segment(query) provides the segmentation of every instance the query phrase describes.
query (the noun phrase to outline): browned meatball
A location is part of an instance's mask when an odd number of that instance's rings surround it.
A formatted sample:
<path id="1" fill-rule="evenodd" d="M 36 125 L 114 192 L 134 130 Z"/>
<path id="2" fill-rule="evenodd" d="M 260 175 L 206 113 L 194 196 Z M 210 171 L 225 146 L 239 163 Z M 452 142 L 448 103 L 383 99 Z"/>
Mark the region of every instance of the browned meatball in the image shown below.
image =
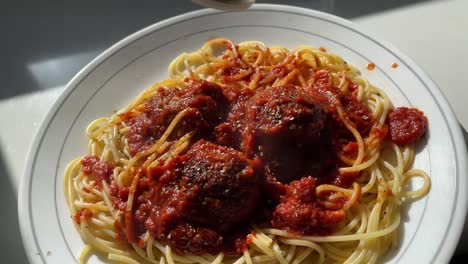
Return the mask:
<path id="1" fill-rule="evenodd" d="M 321 131 L 324 127 L 326 119 L 326 114 L 322 107 L 314 102 L 312 98 L 304 92 L 299 87 L 289 85 L 269 88 L 255 94 L 248 103 L 247 110 L 247 118 L 249 125 L 253 130 L 254 136 L 259 140 L 259 144 L 263 144 L 262 140 L 268 140 L 272 138 L 279 140 L 284 140 L 297 139 L 301 141 L 309 141 L 319 137 Z"/>
<path id="2" fill-rule="evenodd" d="M 130 153 L 133 155 L 152 146 L 157 139 L 161 137 L 176 115 L 183 110 L 189 111 L 170 135 L 170 139 L 176 139 L 191 131 L 196 131 L 199 135 L 210 132 L 227 114 L 230 93 L 232 89 L 202 80 L 189 80 L 187 87 L 183 89 L 175 88 L 168 89 L 162 88 L 158 88 L 156 95 L 149 99 L 142 114 L 129 118 L 130 131 L 127 134 Z"/>
<path id="3" fill-rule="evenodd" d="M 214 131 L 216 142 L 218 144 L 231 147 L 240 150 L 242 143 L 242 134 L 246 128 L 246 107 L 247 103 L 251 98 L 254 94 L 254 92 L 248 89 L 240 90 L 235 98 L 235 99 L 231 101 L 231 108 L 225 122 L 222 123 L 216 127 Z"/>
<path id="4" fill-rule="evenodd" d="M 260 192 L 260 177 L 256 170 L 256 162 L 246 158 L 242 153 L 231 148 L 216 145 L 207 141 L 201 140 L 192 146 L 186 155 L 176 158 L 163 168 L 154 170 L 152 175 L 160 182 L 153 190 L 153 205 L 147 227 L 156 238 L 167 242 L 179 249 L 195 253 L 202 252 L 215 252 L 219 247 L 223 237 L 230 233 L 235 226 L 249 220 L 258 205 Z M 205 243 L 199 244 L 197 240 L 201 237 L 208 237 Z M 177 226 L 182 223 L 187 224 L 182 227 Z"/>
<path id="5" fill-rule="evenodd" d="M 243 149 L 252 156 L 259 155 L 265 164 L 265 171 L 281 182 L 287 182 L 302 177 L 305 172 L 317 156 L 316 153 L 310 153 L 311 148 L 318 152 L 320 140 L 326 124 L 327 114 L 321 106 L 315 103 L 313 99 L 300 88 L 292 85 L 268 88 L 255 94 L 248 102 L 246 107 L 247 129 L 243 136 Z"/>

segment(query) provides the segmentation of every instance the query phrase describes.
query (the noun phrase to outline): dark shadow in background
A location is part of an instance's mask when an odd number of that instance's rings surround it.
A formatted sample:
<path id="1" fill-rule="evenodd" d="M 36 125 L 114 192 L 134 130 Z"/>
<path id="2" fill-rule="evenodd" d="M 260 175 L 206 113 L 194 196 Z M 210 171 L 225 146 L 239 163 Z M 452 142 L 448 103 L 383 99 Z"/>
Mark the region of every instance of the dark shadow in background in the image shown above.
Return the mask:
<path id="1" fill-rule="evenodd" d="M 468 234 L 468 219 L 465 219 L 465 226 L 459 242 L 458 243 L 458 248 L 463 247 L 467 248 Z M 468 253 L 464 253 L 466 254 L 461 254 L 453 257 L 450 263 L 453 264 L 457 264 L 468 263 Z M 461 129 L 463 133 L 463 135 L 465 142 L 465 146 L 468 142 L 468 132 L 464 129 L 462 125 L 460 124 Z"/>
<path id="2" fill-rule="evenodd" d="M 2 209 L 0 213 L 0 249 L 0 258 L 2 263 L 27 264 L 28 262 L 23 247 L 19 228 L 17 204 L 17 194 L 14 189 L 13 185 L 10 181 L 9 172 L 6 167 L 5 160 L 1 151 L 0 152 L 0 200 L 2 204 Z"/>
<path id="3" fill-rule="evenodd" d="M 0 7 L 0 32 L 5 32 L 6 36 L 0 42 L 0 51 L 4 52 L 0 66 L 0 78 L 2 82 L 0 89 L 0 99 L 65 84 L 89 61 L 80 61 L 68 67 L 56 69 L 61 72 L 49 80 L 47 85 L 42 85 L 35 80 L 28 68 L 31 63 L 48 60 L 85 52 L 89 52 L 97 54 L 128 35 L 154 23 L 170 17 L 202 8 L 188 0 L 174 0 L 170 1 L 150 0 L 129 1 L 125 0 L 90 0 L 70 1 L 2 0 Z M 257 0 L 258 3 L 286 4 L 325 11 L 346 18 L 350 18 L 383 11 L 429 0 L 397 0 L 393 1 L 383 0 L 332 0 L 328 1 L 320 0 Z"/>

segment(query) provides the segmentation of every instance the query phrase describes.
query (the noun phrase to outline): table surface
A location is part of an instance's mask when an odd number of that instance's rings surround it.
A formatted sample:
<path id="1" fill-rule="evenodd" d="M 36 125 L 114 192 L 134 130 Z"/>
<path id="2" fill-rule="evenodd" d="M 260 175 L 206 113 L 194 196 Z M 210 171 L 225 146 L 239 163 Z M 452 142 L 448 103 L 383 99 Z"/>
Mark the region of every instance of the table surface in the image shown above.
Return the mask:
<path id="1" fill-rule="evenodd" d="M 465 106 L 466 86 L 468 81 L 468 17 L 465 13 L 468 8 L 468 0 L 451 0 L 449 1 L 426 1 L 380 12 L 354 17 L 350 8 L 346 8 L 340 1 L 309 1 L 307 6 L 304 1 L 291 1 L 295 4 L 327 11 L 349 18 L 368 31 L 380 38 L 389 41 L 415 60 L 433 79 L 439 86 L 449 101 L 462 127 L 466 138 L 468 126 L 468 110 Z M 19 232 L 17 214 L 17 192 L 20 179 L 22 175 L 26 157 L 35 132 L 54 101 L 63 89 L 63 85 L 67 80 L 60 76 L 65 74 L 69 78 L 101 51 L 112 43 L 104 43 L 102 47 L 96 46 L 92 49 L 78 47 L 79 52 L 71 55 L 34 61 L 27 66 L 34 79 L 35 86 L 42 88 L 32 93 L 26 93 L 19 89 L 20 95 L 13 96 L 2 90 L 0 94 L 0 112 L 4 121 L 0 131 L 0 174 L 4 174 L 0 182 L 0 197 L 4 201 L 6 216 L 1 219 L 0 236 L 10 238 L 0 240 L 0 246 L 9 249 L 0 254 L 4 263 L 27 263 Z M 169 10 L 159 10 L 160 19 L 199 8 L 192 3 L 176 1 L 178 3 Z M 468 253 L 468 239 L 467 224 L 455 255 L 462 256 Z M 111 35 L 114 42 L 126 35 Z M 12 89 L 12 83 L 6 75 L 8 89 Z M 130 29 L 123 29 L 120 34 L 129 34 Z M 452 262 L 462 259 L 456 256 Z M 22 85 L 32 85 L 26 81 Z M 150 21 L 145 26 L 157 21 Z M 363 13 L 354 12 L 359 15 Z"/>

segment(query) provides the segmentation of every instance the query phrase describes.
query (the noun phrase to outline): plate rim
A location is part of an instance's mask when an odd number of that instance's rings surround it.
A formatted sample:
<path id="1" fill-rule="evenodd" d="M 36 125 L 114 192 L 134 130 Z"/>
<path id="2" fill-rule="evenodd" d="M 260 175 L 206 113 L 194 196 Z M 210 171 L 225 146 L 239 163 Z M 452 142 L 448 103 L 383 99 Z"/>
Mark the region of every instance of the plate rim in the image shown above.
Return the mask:
<path id="1" fill-rule="evenodd" d="M 261 11 L 271 11 L 290 12 L 307 16 L 324 18 L 328 21 L 343 25 L 360 33 L 389 50 L 405 62 L 421 81 L 426 84 L 429 92 L 433 93 L 435 101 L 439 104 L 445 114 L 449 129 L 453 134 L 453 140 L 456 144 L 454 151 L 458 158 L 456 162 L 459 169 L 457 173 L 459 188 L 458 195 L 455 199 L 455 211 L 450 228 L 446 232 L 444 244 L 439 253 L 432 261 L 438 260 L 447 263 L 453 255 L 460 239 L 464 225 L 468 207 L 468 201 L 466 192 L 468 188 L 468 179 L 460 176 L 468 173 L 467 154 L 466 147 L 460 126 L 450 105 L 438 86 L 427 73 L 410 58 L 392 44 L 375 36 L 351 21 L 330 14 L 315 10 L 287 5 L 269 4 L 255 4 L 248 10 Z M 18 214 L 23 247 L 30 263 L 38 263 L 37 253 L 42 254 L 33 236 L 31 219 L 29 205 L 30 195 L 28 185 L 31 181 L 36 157 L 43 139 L 46 135 L 49 125 L 64 103 L 80 82 L 84 79 L 106 59 L 128 45 L 160 28 L 185 20 L 189 20 L 198 16 L 226 12 L 210 9 L 201 9 L 172 17 L 150 25 L 122 39 L 101 53 L 78 72 L 68 83 L 45 116 L 41 120 L 41 124 L 34 136 L 33 142 L 28 150 L 25 167 L 21 177 L 18 192 Z M 44 260 L 43 255 L 40 259 Z"/>

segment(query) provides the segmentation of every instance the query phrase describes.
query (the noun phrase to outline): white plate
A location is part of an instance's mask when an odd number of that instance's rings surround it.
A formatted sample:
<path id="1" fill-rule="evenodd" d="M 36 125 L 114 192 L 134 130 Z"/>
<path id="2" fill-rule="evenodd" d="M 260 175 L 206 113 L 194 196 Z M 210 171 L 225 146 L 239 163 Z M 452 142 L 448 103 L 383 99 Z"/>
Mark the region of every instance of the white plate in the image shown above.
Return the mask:
<path id="1" fill-rule="evenodd" d="M 209 38 L 217 36 L 229 38 L 236 42 L 248 40 L 260 40 L 269 45 L 282 45 L 290 48 L 302 44 L 325 47 L 330 51 L 338 54 L 360 69 L 364 76 L 387 93 L 395 105 L 409 105 L 422 109 L 429 118 L 429 130 L 425 137 L 426 143 L 419 146 L 414 166 L 423 169 L 430 174 L 432 182 L 430 193 L 424 198 L 411 204 L 403 215 L 403 226 L 400 246 L 387 256 L 388 263 L 439 263 L 448 262 L 454 251 L 462 229 L 467 207 L 467 165 L 466 152 L 459 126 L 449 105 L 437 87 L 423 71 L 398 50 L 364 33 L 350 22 L 333 16 L 310 10 L 285 6 L 267 5 L 256 5 L 248 11 L 226 13 L 210 10 L 203 10 L 179 16 L 153 25 L 126 38 L 103 53 L 82 70 L 68 85 L 47 116 L 36 137 L 21 184 L 19 196 L 19 216 L 24 244 L 31 263 L 75 263 L 83 244 L 72 222 L 62 191 L 62 176 L 67 163 L 74 158 L 85 154 L 87 141 L 84 132 L 88 123 L 98 117 L 110 114 L 128 103 L 134 96 L 154 82 L 168 77 L 167 68 L 172 59 L 182 52 L 196 50 Z M 364 68 L 370 62 L 376 63 L 376 67 L 372 72 Z M 90 263 L 101 263 L 99 259 L 92 257 Z M 391 63 L 398 63 L 399 67 L 393 70 Z"/>

